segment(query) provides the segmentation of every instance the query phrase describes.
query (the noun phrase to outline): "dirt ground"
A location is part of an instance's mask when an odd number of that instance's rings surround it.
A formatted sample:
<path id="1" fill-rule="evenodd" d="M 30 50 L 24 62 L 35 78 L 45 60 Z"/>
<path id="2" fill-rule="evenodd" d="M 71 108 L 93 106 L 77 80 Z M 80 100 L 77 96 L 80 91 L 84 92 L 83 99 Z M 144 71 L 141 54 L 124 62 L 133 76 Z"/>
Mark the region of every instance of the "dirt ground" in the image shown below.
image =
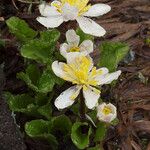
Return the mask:
<path id="1" fill-rule="evenodd" d="M 118 111 L 119 124 L 115 127 L 110 128 L 104 143 L 104 148 L 107 150 L 114 150 L 118 149 L 125 150 L 150 150 L 150 85 L 149 81 L 150 73 L 150 43 L 148 43 L 146 39 L 150 38 L 150 0 L 91 0 L 91 3 L 108 3 L 112 8 L 111 12 L 99 18 L 94 19 L 107 30 L 105 37 L 95 39 L 96 44 L 99 44 L 103 41 L 125 42 L 129 44 L 131 53 L 125 60 L 125 63 L 120 63 L 119 68 L 123 73 L 115 89 L 113 89 L 109 95 L 116 103 Z M 13 93 L 18 94 L 24 92 L 26 89 L 25 85 L 20 81 L 16 79 L 16 73 L 24 69 L 23 59 L 19 53 L 19 49 L 15 37 L 9 33 L 5 21 L 12 16 L 17 16 L 26 20 L 33 29 L 37 30 L 41 30 L 44 28 L 36 22 L 35 18 L 39 15 L 38 8 L 38 0 L 33 2 L 31 11 L 28 10 L 30 3 L 20 0 L 0 0 L 0 37 L 6 41 L 6 48 L 0 48 L 0 64 L 6 64 L 1 66 L 0 73 L 0 85 L 1 83 L 0 91 L 10 91 Z M 23 139 L 13 119 L 10 111 L 4 99 L 0 99 L 0 150 L 26 150 L 24 149 L 33 150 L 38 150 L 38 142 Z M 99 57 L 99 52 L 96 48 L 92 56 L 97 60 Z M 67 24 L 67 26 L 61 25 L 59 29 L 68 30 L 66 29 L 75 26 Z M 107 91 L 102 95 L 103 96 L 107 95 Z M 29 146 L 34 144 L 34 148 Z M 41 147 L 41 149 L 45 149 Z"/>

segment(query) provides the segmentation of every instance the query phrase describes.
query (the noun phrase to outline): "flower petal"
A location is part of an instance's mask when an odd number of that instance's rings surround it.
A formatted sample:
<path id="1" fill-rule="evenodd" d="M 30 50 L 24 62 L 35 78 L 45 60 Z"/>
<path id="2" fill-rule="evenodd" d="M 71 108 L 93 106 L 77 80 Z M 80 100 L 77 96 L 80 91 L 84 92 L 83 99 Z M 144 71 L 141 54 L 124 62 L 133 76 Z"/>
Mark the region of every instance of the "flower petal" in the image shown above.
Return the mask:
<path id="1" fill-rule="evenodd" d="M 46 16 L 47 17 L 52 16 L 56 16 L 61 15 L 56 9 L 56 8 L 47 4 L 43 3 L 39 5 L 39 10 L 42 16 Z"/>
<path id="2" fill-rule="evenodd" d="M 103 79 L 106 74 L 108 74 L 109 70 L 107 68 L 103 67 L 101 68 L 96 70 L 96 73 L 95 80 L 99 81 Z"/>
<path id="3" fill-rule="evenodd" d="M 64 78 L 62 77 L 66 74 L 65 73 L 63 70 L 63 65 L 65 64 L 57 61 L 54 61 L 52 64 L 52 69 L 56 76 L 61 77 L 59 78 Z"/>
<path id="4" fill-rule="evenodd" d="M 88 18 L 84 17 L 78 17 L 77 19 L 77 23 L 78 22 L 80 27 L 83 31 L 84 32 L 88 34 L 90 34 L 94 36 L 100 37 L 104 35 L 105 35 L 106 32 L 104 28 L 103 28 L 98 24 L 92 20 Z"/>
<path id="5" fill-rule="evenodd" d="M 95 17 L 103 15 L 107 13 L 111 10 L 111 7 L 109 5 L 103 4 L 94 4 L 96 5 L 92 5 L 90 9 L 85 13 L 84 12 L 84 16 L 93 17 Z"/>
<path id="6" fill-rule="evenodd" d="M 92 53 L 94 48 L 93 47 L 93 42 L 90 40 L 86 40 L 82 42 L 80 46 L 80 51 L 86 55 Z"/>
<path id="7" fill-rule="evenodd" d="M 73 47 L 77 47 L 79 44 L 80 38 L 73 29 L 72 30 L 68 30 L 66 33 L 66 38 L 69 45 L 69 46 Z"/>
<path id="8" fill-rule="evenodd" d="M 66 54 L 68 55 L 66 57 L 67 61 L 67 64 L 74 63 L 76 60 L 76 58 L 84 56 L 82 53 L 78 52 L 70 52 Z"/>
<path id="9" fill-rule="evenodd" d="M 101 104 L 97 107 L 97 116 L 100 121 L 109 122 L 113 121 L 117 116 L 117 112 L 116 108 L 113 104 L 109 103 L 110 104 L 103 103 Z M 111 111 L 111 113 L 106 115 L 106 114 L 103 113 L 104 107 L 106 107 L 110 109 Z"/>
<path id="10" fill-rule="evenodd" d="M 40 17 L 36 18 L 38 22 L 42 24 L 44 26 L 48 28 L 53 28 L 57 27 L 61 24 L 63 23 L 63 17 L 61 16 L 54 16 L 52 17 Z"/>
<path id="11" fill-rule="evenodd" d="M 117 80 L 121 73 L 120 69 L 119 71 L 113 72 L 114 73 L 109 73 L 99 78 L 98 83 L 98 85 L 109 84 L 114 80 Z"/>
<path id="12" fill-rule="evenodd" d="M 68 44 L 66 43 L 64 43 L 60 45 L 60 52 L 63 57 L 66 58 L 68 48 L 69 49 L 70 48 Z"/>
<path id="13" fill-rule="evenodd" d="M 113 104 L 109 103 L 106 105 L 112 110 L 112 114 L 115 114 L 113 115 L 117 116 L 117 110 L 115 106 Z M 116 117 L 115 117 L 115 118 L 116 118 Z"/>
<path id="14" fill-rule="evenodd" d="M 75 101 L 75 99 L 79 94 L 81 87 L 79 86 L 73 86 L 71 87 L 62 93 L 60 95 L 55 101 L 54 103 L 57 108 L 59 109 L 63 109 L 72 105 Z"/>
<path id="15" fill-rule="evenodd" d="M 83 94 L 85 99 L 85 103 L 88 108 L 90 109 L 94 109 L 94 106 L 95 108 L 98 104 L 98 100 L 100 96 L 100 91 L 99 91 L 96 89 L 92 87 L 87 87 L 85 90 L 83 87 Z"/>
<path id="16" fill-rule="evenodd" d="M 69 5 L 71 4 L 65 3 L 63 7 L 62 8 L 62 13 L 64 21 L 75 20 L 76 19 L 78 15 L 78 11 L 77 7 L 73 6 Z"/>

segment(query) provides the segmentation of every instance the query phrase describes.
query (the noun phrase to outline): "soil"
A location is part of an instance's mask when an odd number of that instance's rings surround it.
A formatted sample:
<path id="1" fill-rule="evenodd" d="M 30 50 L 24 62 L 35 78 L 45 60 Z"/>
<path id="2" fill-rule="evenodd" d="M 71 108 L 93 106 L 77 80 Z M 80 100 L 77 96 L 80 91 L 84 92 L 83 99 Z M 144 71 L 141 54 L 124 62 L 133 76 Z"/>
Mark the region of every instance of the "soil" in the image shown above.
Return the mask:
<path id="1" fill-rule="evenodd" d="M 150 37 L 150 0 L 91 0 L 91 3 L 107 3 L 112 7 L 112 11 L 106 15 L 95 19 L 96 21 L 106 29 L 107 33 L 104 38 L 98 38 L 94 41 L 99 45 L 102 41 L 127 42 L 130 46 L 131 54 L 124 62 L 120 63 L 118 69 L 122 69 L 123 74 L 115 89 L 114 87 L 109 95 L 107 90 L 103 93 L 103 97 L 107 96 L 114 100 L 117 106 L 118 110 L 119 124 L 115 127 L 111 127 L 108 132 L 108 134 L 104 142 L 104 146 L 105 150 L 113 150 L 117 149 L 126 150 L 150 150 L 150 86 L 149 82 L 150 72 L 150 44 L 146 44 L 146 39 Z M 5 23 L 5 20 L 12 16 L 17 16 L 27 21 L 30 25 L 30 26 L 36 30 L 45 29 L 34 20 L 39 14 L 37 6 L 38 0 L 33 4 L 32 13 L 28 12 L 29 3 L 20 2 L 20 0 L 1 0 L 0 7 L 0 20 L 1 38 L 6 41 L 6 47 L 0 49 L 0 64 L 5 63 L 4 74 L 1 68 L 0 79 L 1 86 L 0 90 L 9 91 L 16 94 L 23 93 L 26 89 L 25 85 L 20 81 L 16 79 L 16 73 L 24 69 L 23 59 L 21 58 L 17 44 L 16 39 L 9 33 Z M 4 99 L 1 98 L 0 103 L 0 150 L 19 150 L 30 149 L 34 150 L 38 149 L 38 145 L 40 145 L 40 149 L 46 150 L 48 145 L 29 139 L 23 139 L 21 134 L 13 119 L 10 111 Z M 64 27 L 64 23 L 59 29 L 64 32 L 67 28 L 74 27 L 74 25 L 68 24 Z M 93 56 L 97 61 L 99 57 L 99 50 L 97 49 L 93 52 Z"/>
<path id="2" fill-rule="evenodd" d="M 26 145 L 24 143 L 23 138 L 19 130 L 19 129 L 14 122 L 14 120 L 12 116 L 11 112 L 8 107 L 6 101 L 4 99 L 0 99 L 0 123 L 1 121 L 0 126 L 0 150 L 26 150 Z"/>

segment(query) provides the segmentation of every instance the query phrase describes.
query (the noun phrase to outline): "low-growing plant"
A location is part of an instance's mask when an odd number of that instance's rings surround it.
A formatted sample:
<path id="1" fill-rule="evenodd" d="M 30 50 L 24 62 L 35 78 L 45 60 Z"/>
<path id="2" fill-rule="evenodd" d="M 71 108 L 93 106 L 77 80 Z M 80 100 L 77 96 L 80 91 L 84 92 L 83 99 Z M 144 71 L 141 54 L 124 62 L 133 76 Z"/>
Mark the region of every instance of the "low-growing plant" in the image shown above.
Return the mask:
<path id="1" fill-rule="evenodd" d="M 104 33 L 104 29 L 92 21 L 93 25 L 96 29 L 91 28 L 92 24 L 89 23 L 89 30 L 83 24 L 84 20 L 88 24 L 87 18 L 82 16 L 85 12 L 89 16 L 93 17 L 104 14 L 110 10 L 110 6 L 98 4 L 93 6 L 87 5 L 88 1 L 83 4 L 79 3 L 78 8 L 84 7 L 78 13 L 81 15 L 76 18 L 81 28 L 77 28 L 76 31 L 72 29 L 67 31 L 65 43 L 61 44 L 59 41 L 61 33 L 56 29 L 49 29 L 42 31 L 35 31 L 29 27 L 27 23 L 17 17 L 12 17 L 6 21 L 8 27 L 11 33 L 14 34 L 20 43 L 19 50 L 26 63 L 26 67 L 24 71 L 17 73 L 17 78 L 23 80 L 28 87 L 27 93 L 14 95 L 9 92 L 5 92 L 5 96 L 11 110 L 16 113 L 17 112 L 23 113 L 28 116 L 32 116 L 33 120 L 25 123 L 25 131 L 28 136 L 35 139 L 44 139 L 49 143 L 52 150 L 56 150 L 64 147 L 64 149 L 79 149 L 98 150 L 103 149 L 102 143 L 106 136 L 107 130 L 109 126 L 117 124 L 117 108 L 112 104 L 107 102 L 111 100 L 99 98 L 104 84 L 110 84 L 109 87 L 112 86 L 111 82 L 118 79 L 122 71 L 117 71 L 117 67 L 120 61 L 125 57 L 129 50 L 128 45 L 119 42 L 115 43 L 109 42 L 103 42 L 99 48 L 100 50 L 100 57 L 97 64 L 94 65 L 95 60 L 91 58 L 90 54 L 93 52 L 96 45 L 93 44 L 95 38 L 91 35 L 102 36 Z M 62 13 L 63 7 L 68 7 L 68 11 L 72 10 L 73 5 L 77 5 L 78 4 L 69 0 L 67 1 L 62 1 L 61 6 L 59 3 L 53 2 L 52 6 L 42 3 L 39 7 L 42 17 L 36 18 L 39 22 L 47 27 L 53 28 L 62 23 L 60 19 L 56 24 L 56 18 L 50 18 L 47 9 L 50 8 L 50 11 L 58 11 L 54 13 L 61 13 L 62 18 L 64 14 Z M 93 9 L 98 7 L 103 8 L 107 8 L 107 11 L 95 12 Z M 64 21 L 75 20 L 66 16 L 67 12 L 66 11 Z M 58 50 L 58 46 L 60 47 L 60 51 Z M 94 30 L 92 35 L 91 30 Z M 51 22 L 49 23 L 48 18 Z"/>

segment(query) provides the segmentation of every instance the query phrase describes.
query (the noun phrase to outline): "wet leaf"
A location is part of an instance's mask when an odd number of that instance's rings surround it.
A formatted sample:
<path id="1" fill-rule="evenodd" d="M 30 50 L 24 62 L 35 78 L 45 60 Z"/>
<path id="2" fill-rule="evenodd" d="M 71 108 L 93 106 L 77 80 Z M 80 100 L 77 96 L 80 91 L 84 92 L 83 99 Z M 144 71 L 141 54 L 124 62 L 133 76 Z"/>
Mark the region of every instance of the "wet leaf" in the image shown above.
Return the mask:
<path id="1" fill-rule="evenodd" d="M 104 67 L 108 68 L 110 72 L 116 71 L 116 69 L 118 65 L 118 64 L 127 54 L 129 50 L 129 46 L 127 44 L 121 43 L 117 42 L 119 43 L 104 42 L 101 46 L 100 48 L 101 54 L 100 53 L 100 58 L 98 66 L 103 67 Z"/>
<path id="2" fill-rule="evenodd" d="M 106 135 L 107 130 L 106 123 L 101 122 L 100 121 L 97 125 L 96 133 L 95 134 L 94 141 L 97 142 L 103 141 Z"/>
<path id="3" fill-rule="evenodd" d="M 53 134 L 57 136 L 58 133 L 61 134 L 65 135 L 70 134 L 72 125 L 72 123 L 68 117 L 64 115 L 63 115 L 56 117 L 52 118 L 51 123 L 52 121 L 51 131 Z"/>
<path id="4" fill-rule="evenodd" d="M 30 28 L 28 24 L 23 20 L 17 17 L 12 17 L 10 18 L 6 21 L 6 23 L 7 25 L 11 33 L 12 33 L 21 41 L 26 42 L 33 39 L 35 36 L 36 38 L 37 32 Z"/>
<path id="5" fill-rule="evenodd" d="M 41 119 L 39 120 L 33 120 L 29 122 L 28 121 L 25 125 L 25 130 L 27 134 L 27 135 L 33 138 L 42 139 L 44 139 L 48 141 L 52 147 L 52 149 L 56 149 L 56 148 L 58 145 L 58 143 L 55 137 L 55 136 L 50 133 L 51 122 L 49 121 L 45 121 Z"/>
<path id="6" fill-rule="evenodd" d="M 73 124 L 71 134 L 71 138 L 74 144 L 80 149 L 86 149 L 84 148 L 88 147 L 89 143 L 89 139 L 92 132 L 92 130 L 90 126 L 86 123 L 77 122 Z"/>
<path id="7" fill-rule="evenodd" d="M 26 58 L 34 60 L 38 62 L 40 62 L 45 64 L 53 62 L 53 53 L 55 45 L 52 41 L 52 43 L 46 42 L 45 41 L 36 39 L 37 40 L 32 40 L 30 41 L 21 48 L 21 55 Z"/>

